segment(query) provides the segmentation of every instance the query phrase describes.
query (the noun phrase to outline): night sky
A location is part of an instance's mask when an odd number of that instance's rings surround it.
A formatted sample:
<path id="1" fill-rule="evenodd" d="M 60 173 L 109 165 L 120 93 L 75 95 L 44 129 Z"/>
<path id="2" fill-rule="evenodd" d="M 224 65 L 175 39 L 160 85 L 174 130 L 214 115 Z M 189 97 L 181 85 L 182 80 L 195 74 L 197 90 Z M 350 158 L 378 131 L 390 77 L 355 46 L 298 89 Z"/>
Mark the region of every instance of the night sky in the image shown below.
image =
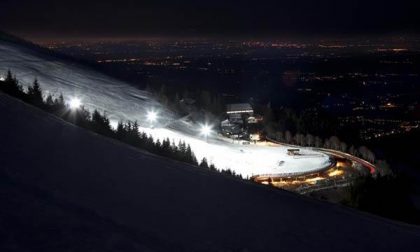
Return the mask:
<path id="1" fill-rule="evenodd" d="M 342 34 L 416 32 L 420 29 L 420 1 L 408 0 L 395 1 L 379 0 L 259 0 L 254 1 L 212 0 L 205 1 L 201 0 L 114 0 L 110 1 L 98 0 L 0 0 L 0 29 L 12 33 L 45 36 L 53 35 L 62 36 L 68 35 L 89 36 L 148 36 L 152 35 L 189 36 L 216 35 L 223 36 L 252 35 L 266 35 L 273 36 L 289 34 L 301 35 L 312 34 Z"/>

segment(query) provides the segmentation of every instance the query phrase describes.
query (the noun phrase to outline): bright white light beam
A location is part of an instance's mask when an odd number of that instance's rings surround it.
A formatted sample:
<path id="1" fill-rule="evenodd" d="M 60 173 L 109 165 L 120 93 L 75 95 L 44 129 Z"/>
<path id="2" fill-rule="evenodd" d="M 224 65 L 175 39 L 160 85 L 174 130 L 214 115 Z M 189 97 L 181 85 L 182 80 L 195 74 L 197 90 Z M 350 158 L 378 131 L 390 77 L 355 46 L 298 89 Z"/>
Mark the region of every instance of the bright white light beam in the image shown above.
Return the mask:
<path id="1" fill-rule="evenodd" d="M 72 98 L 69 103 L 70 109 L 75 110 L 76 110 L 80 108 L 82 104 L 80 99 L 76 97 L 74 98 Z"/>
<path id="2" fill-rule="evenodd" d="M 154 122 L 156 121 L 158 116 L 157 113 L 158 112 L 153 111 L 149 111 L 147 114 L 147 119 L 148 121 L 153 123 Z"/>
<path id="3" fill-rule="evenodd" d="M 211 134 L 212 130 L 212 127 L 206 124 L 204 125 L 202 125 L 200 130 L 202 135 L 204 135 L 206 138 L 207 141 L 207 137 Z"/>

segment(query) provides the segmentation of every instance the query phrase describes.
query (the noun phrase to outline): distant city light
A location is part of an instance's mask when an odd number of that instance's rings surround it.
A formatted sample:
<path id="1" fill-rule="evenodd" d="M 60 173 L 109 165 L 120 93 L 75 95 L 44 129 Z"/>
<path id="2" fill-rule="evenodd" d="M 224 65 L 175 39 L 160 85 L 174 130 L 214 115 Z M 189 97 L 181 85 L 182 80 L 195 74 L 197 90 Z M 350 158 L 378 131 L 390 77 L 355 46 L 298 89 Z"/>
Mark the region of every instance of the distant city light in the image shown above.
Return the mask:
<path id="1" fill-rule="evenodd" d="M 76 97 L 74 98 L 72 98 L 69 103 L 70 109 L 75 110 L 76 110 L 80 108 L 82 104 L 80 99 Z"/>
<path id="2" fill-rule="evenodd" d="M 147 114 L 147 119 L 149 122 L 153 122 L 152 123 L 156 121 L 158 116 L 157 112 L 153 111 L 149 111 Z"/>
<path id="3" fill-rule="evenodd" d="M 0 77 L 0 81 L 5 81 L 5 77 L 1 76 Z"/>

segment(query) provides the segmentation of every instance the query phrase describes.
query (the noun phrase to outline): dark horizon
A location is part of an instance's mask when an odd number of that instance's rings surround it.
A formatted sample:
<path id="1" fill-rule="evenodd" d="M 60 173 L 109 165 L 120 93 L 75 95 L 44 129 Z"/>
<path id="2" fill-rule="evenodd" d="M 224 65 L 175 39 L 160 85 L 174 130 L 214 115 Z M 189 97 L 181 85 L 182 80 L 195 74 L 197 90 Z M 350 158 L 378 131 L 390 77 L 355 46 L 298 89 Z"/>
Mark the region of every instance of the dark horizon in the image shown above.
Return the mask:
<path id="1" fill-rule="evenodd" d="M 282 1 L 267 0 L 261 1 L 228 1 L 216 0 L 209 2 L 199 2 L 188 0 L 182 0 L 175 3 L 167 0 L 147 1 L 133 1 L 127 0 L 113 1 L 84 1 L 78 0 L 57 2 L 52 0 L 4 0 L 0 5 L 1 9 L 5 10 L 0 17 L 0 29 L 10 33 L 29 38 L 40 38 L 53 37 L 57 38 L 76 37 L 80 38 L 93 37 L 110 37 L 114 38 L 127 37 L 287 37 L 350 36 L 372 34 L 406 34 L 417 33 L 420 29 L 420 19 L 416 12 L 420 4 L 409 0 L 397 1 L 362 0 L 350 1 L 336 1 L 330 0 L 312 1 L 308 0 Z"/>

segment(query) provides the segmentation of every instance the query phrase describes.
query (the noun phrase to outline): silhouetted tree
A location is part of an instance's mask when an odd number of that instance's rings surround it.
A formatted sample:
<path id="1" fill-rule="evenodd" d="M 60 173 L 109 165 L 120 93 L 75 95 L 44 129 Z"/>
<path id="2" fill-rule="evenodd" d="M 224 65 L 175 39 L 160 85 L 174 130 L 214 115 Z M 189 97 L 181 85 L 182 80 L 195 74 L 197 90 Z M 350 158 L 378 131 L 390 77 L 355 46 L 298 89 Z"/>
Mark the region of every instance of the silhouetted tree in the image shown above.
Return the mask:
<path id="1" fill-rule="evenodd" d="M 199 166 L 203 168 L 209 169 L 207 168 L 209 168 L 208 163 L 206 158 L 204 157 L 201 161 Z"/>
<path id="2" fill-rule="evenodd" d="M 322 147 L 323 143 L 322 144 L 322 139 L 320 137 L 316 136 L 315 138 L 314 145 L 315 143 L 315 147 L 319 148 Z"/>
<path id="3" fill-rule="evenodd" d="M 209 169 L 212 171 L 217 171 L 217 170 L 214 164 L 210 164 Z"/>
<path id="4" fill-rule="evenodd" d="M 32 86 L 28 87 L 28 93 L 27 93 L 29 101 L 34 104 L 34 105 L 39 106 L 43 105 L 43 97 L 41 88 L 37 79 L 35 79 Z"/>
<path id="5" fill-rule="evenodd" d="M 187 162 L 188 162 L 192 164 L 196 164 L 198 163 L 196 157 L 192 151 L 192 150 L 189 144 L 188 144 L 186 148 L 185 154 L 186 152 Z"/>
<path id="6" fill-rule="evenodd" d="M 124 123 L 121 121 L 119 121 L 116 129 L 116 138 L 120 140 L 124 139 L 126 136 L 126 132 Z"/>
<path id="7" fill-rule="evenodd" d="M 91 117 L 90 112 L 87 110 L 82 106 L 82 107 L 76 110 L 73 116 L 74 116 L 74 122 L 79 126 L 86 128 L 88 128 L 90 123 L 91 123 L 90 119 Z"/>
<path id="8" fill-rule="evenodd" d="M 329 140 L 330 144 L 330 148 L 337 150 L 340 150 L 340 140 L 337 138 L 339 137 L 333 136 L 332 137 L 331 136 Z"/>
<path id="9" fill-rule="evenodd" d="M 11 70 L 9 69 L 7 72 L 5 80 L 6 83 L 9 82 L 15 81 L 14 80 Z"/>
<path id="10" fill-rule="evenodd" d="M 51 94 L 49 94 L 46 99 L 45 102 L 45 104 L 49 107 L 53 107 L 54 105 L 54 100 Z"/>
<path id="11" fill-rule="evenodd" d="M 306 137 L 306 142 L 307 146 L 314 146 L 314 138 L 311 134 L 307 134 Z"/>
<path id="12" fill-rule="evenodd" d="M 277 131 L 275 134 L 275 139 L 278 141 L 284 141 L 284 139 L 283 132 L 281 131 Z"/>
<path id="13" fill-rule="evenodd" d="M 293 138 L 291 132 L 290 131 L 286 131 L 285 133 L 285 137 L 286 143 L 290 143 L 289 144 L 291 143 Z"/>
<path id="14" fill-rule="evenodd" d="M 345 142 L 341 142 L 340 145 L 340 151 L 345 152 L 347 152 L 347 144 Z"/>
<path id="15" fill-rule="evenodd" d="M 23 88 L 19 85 L 17 80 L 12 75 L 12 73 L 9 69 L 3 84 L 1 85 L 0 86 L 1 90 L 5 91 L 4 92 L 9 94 L 13 96 L 21 99 L 25 99 L 26 98 L 26 94 L 23 92 Z"/>
<path id="16" fill-rule="evenodd" d="M 91 125 L 92 129 L 99 133 L 107 136 L 111 136 L 113 132 L 112 131 L 110 126 L 109 119 L 104 115 L 102 115 L 96 110 L 93 111 Z"/>

